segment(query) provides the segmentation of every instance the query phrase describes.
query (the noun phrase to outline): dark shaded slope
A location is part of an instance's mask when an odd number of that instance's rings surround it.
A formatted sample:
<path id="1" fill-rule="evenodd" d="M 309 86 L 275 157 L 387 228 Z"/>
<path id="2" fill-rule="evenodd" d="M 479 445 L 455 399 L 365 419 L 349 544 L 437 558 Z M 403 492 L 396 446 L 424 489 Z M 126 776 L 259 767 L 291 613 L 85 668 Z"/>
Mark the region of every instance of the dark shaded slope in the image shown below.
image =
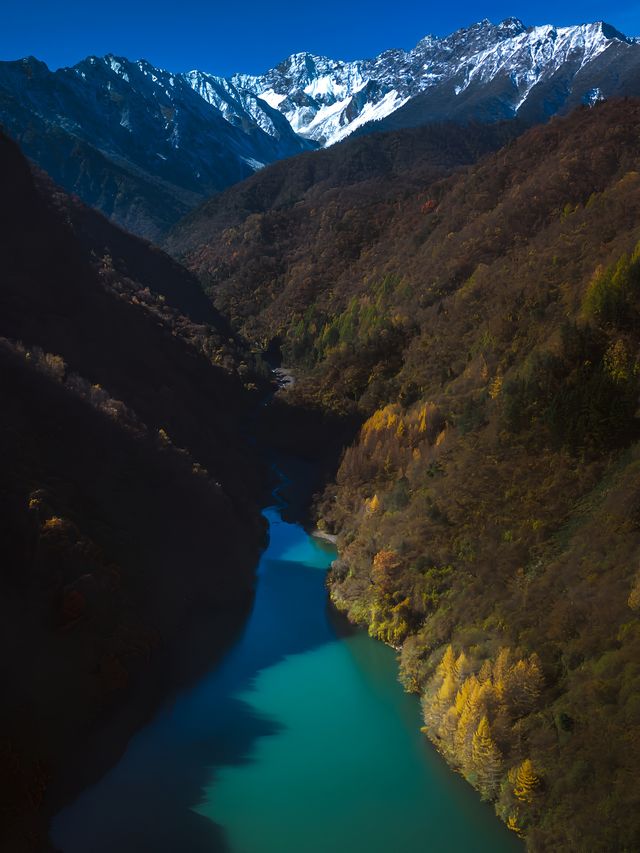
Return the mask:
<path id="1" fill-rule="evenodd" d="M 3 700 L 0 743 L 1 845 L 7 851 L 36 850 L 44 845 L 46 803 L 55 804 L 107 767 L 162 696 L 214 659 L 240 626 L 251 597 L 254 569 L 264 533 L 258 509 L 262 493 L 261 469 L 238 429 L 254 404 L 235 372 L 241 356 L 190 276 L 163 253 L 119 231 L 95 214 L 54 191 L 46 178 L 35 179 L 16 146 L 4 136 L 0 140 L 0 262 L 3 272 L 0 288 L 0 396 L 2 401 L 0 486 L 2 561 L 0 576 Z"/>
<path id="2" fill-rule="evenodd" d="M 105 264 L 109 264 L 115 272 L 133 285 L 138 290 L 150 289 L 164 298 L 166 304 L 195 323 L 210 325 L 221 338 L 231 333 L 227 322 L 214 307 L 195 277 L 156 246 L 120 228 L 108 220 L 98 211 L 59 191 L 46 174 L 38 173 L 35 178 L 45 193 L 51 196 L 55 205 L 72 226 L 75 239 L 95 265 L 104 270 Z"/>
<path id="3" fill-rule="evenodd" d="M 33 114 L 12 95 L 0 90 L 1 117 L 0 123 L 21 145 L 26 154 L 69 192 L 74 192 L 87 203 L 97 208 L 114 221 L 151 239 L 158 238 L 201 200 L 196 193 L 187 192 L 133 168 L 122 162 L 115 162 L 98 148 L 51 121 Z"/>
<path id="4" fill-rule="evenodd" d="M 314 147 L 296 135 L 285 122 L 277 138 L 266 133 L 256 122 L 231 124 L 220 111 L 200 97 L 182 77 L 153 67 L 148 63 L 109 56 L 104 58 L 90 57 L 73 67 L 51 72 L 45 64 L 32 57 L 13 62 L 0 63 L 0 121 L 28 155 L 57 182 L 132 231 L 156 240 L 167 228 L 205 197 L 254 173 L 256 166 Z"/>
<path id="5" fill-rule="evenodd" d="M 69 366 L 90 381 L 105 386 L 114 397 L 126 401 L 149 427 L 165 428 L 179 446 L 186 446 L 216 474 L 229 473 L 229 485 L 250 478 L 251 467 L 231 452 L 216 460 L 210 458 L 220 436 L 232 436 L 236 428 L 228 410 L 242 403 L 242 388 L 236 376 L 222 369 L 212 371 L 209 358 L 221 362 L 235 357 L 224 328 L 203 325 L 203 319 L 216 320 L 193 279 L 167 256 L 138 239 L 130 237 L 89 211 L 65 201 L 60 205 L 46 192 L 41 196 L 25 161 L 8 155 L 16 150 L 5 138 L 3 147 L 6 189 L 3 234 L 4 277 L 0 334 L 61 356 Z M 178 310 L 191 311 L 194 319 Z M 150 281 L 157 272 L 157 283 Z"/>

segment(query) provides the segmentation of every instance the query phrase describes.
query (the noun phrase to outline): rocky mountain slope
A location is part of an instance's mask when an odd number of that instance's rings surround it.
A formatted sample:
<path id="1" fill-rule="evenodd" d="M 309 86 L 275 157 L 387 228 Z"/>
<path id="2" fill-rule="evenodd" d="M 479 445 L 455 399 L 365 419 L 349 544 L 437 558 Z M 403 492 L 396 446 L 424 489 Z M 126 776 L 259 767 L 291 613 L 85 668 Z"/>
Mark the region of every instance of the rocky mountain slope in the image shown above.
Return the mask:
<path id="1" fill-rule="evenodd" d="M 196 92 L 189 79 L 154 67 L 148 63 L 109 56 L 101 58 L 90 57 L 74 66 L 52 72 L 36 58 L 0 63 L 0 121 L 28 154 L 58 182 L 130 230 L 154 239 L 205 197 L 253 173 L 261 165 L 315 147 L 296 135 L 280 115 L 248 93 L 236 98 L 232 92 L 220 96 L 216 106 Z M 252 116 L 259 113 L 268 132 Z M 224 104 L 227 112 L 217 107 Z"/>
<path id="2" fill-rule="evenodd" d="M 237 75 L 231 79 L 239 89 L 254 93 L 280 111 L 298 134 L 330 146 L 365 125 L 367 130 L 408 126 L 451 119 L 493 121 L 517 116 L 528 122 L 537 122 L 578 105 L 617 95 L 640 95 L 640 45 L 603 22 L 558 28 L 551 25 L 529 27 L 512 17 L 497 25 L 485 20 L 444 38 L 425 36 L 412 51 L 388 50 L 373 59 L 343 62 L 306 53 L 295 54 L 270 71 L 258 76 Z M 381 121 L 393 114 L 393 121 Z"/>
<path id="3" fill-rule="evenodd" d="M 177 225 L 167 236 L 166 247 L 197 274 L 218 307 L 252 340 L 268 346 L 271 339 L 282 337 L 285 347 L 289 328 L 315 300 L 343 300 L 351 290 L 361 262 L 381 243 L 389 223 L 406 210 L 434 205 L 426 189 L 430 184 L 516 138 L 522 128 L 516 121 L 489 125 L 471 125 L 462 135 L 458 125 L 446 124 L 345 140 L 331 148 L 273 165 L 204 203 Z"/>

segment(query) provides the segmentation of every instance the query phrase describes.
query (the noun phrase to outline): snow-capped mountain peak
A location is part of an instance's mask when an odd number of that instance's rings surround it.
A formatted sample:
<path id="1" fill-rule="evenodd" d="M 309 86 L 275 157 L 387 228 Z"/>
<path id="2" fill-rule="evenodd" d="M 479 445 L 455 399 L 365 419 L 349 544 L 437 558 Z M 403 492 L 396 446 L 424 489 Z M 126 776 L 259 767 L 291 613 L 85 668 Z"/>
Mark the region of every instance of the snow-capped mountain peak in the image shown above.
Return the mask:
<path id="1" fill-rule="evenodd" d="M 418 96 L 429 93 L 433 115 L 425 114 L 424 121 L 455 117 L 457 109 L 451 102 L 445 106 L 444 99 L 478 96 L 477 86 L 494 86 L 498 93 L 492 106 L 496 118 L 504 118 L 541 109 L 531 104 L 553 77 L 557 90 L 554 102 L 541 108 L 552 112 L 574 102 L 588 102 L 593 83 L 584 72 L 606 51 L 612 47 L 625 64 L 639 62 L 636 40 L 628 38 L 606 23 L 599 22 L 559 28 L 551 25 L 528 27 L 518 18 L 510 17 L 497 24 L 485 19 L 445 37 L 427 35 L 410 51 L 391 49 L 372 59 L 351 61 L 339 61 L 305 52 L 295 53 L 262 75 L 235 74 L 229 81 L 238 92 L 249 92 L 282 114 L 296 133 L 325 145 L 339 141 L 367 122 L 387 117 Z M 606 86 L 597 86 L 603 98 L 616 92 L 613 77 Z"/>
<path id="2" fill-rule="evenodd" d="M 446 36 L 426 35 L 409 51 L 394 47 L 372 58 L 346 61 L 306 52 L 295 53 L 262 75 L 236 74 L 227 78 L 197 70 L 178 73 L 116 55 L 91 56 L 72 67 L 53 71 L 33 57 L 0 64 L 0 122 L 54 178 L 127 225 L 153 238 L 201 199 L 244 178 L 267 163 L 339 141 L 353 133 L 413 126 L 442 121 L 490 122 L 517 117 L 530 124 L 580 105 L 592 106 L 612 96 L 640 96 L 640 39 L 628 37 L 602 21 L 569 27 L 527 26 L 514 17 L 495 24 L 486 19 Z"/>
<path id="3" fill-rule="evenodd" d="M 367 125 L 367 130 L 404 127 L 440 121 L 495 121 L 516 116 L 527 122 L 536 122 L 580 104 L 591 105 L 616 95 L 640 95 L 640 39 L 628 37 L 602 21 L 567 27 L 548 25 L 529 27 L 513 16 L 495 24 L 486 19 L 446 36 L 426 35 L 410 50 L 391 48 L 372 58 L 349 61 L 298 51 L 261 75 L 236 74 L 227 78 L 197 70 L 178 73 L 113 54 L 91 56 L 72 67 L 52 71 L 34 58 L 0 64 L 0 120 L 21 139 L 32 140 L 32 127 L 59 128 L 70 146 L 78 140 L 115 164 L 115 171 L 129 169 L 134 183 L 148 174 L 155 193 L 158 186 L 176 197 L 176 210 L 253 172 L 266 163 L 324 145 L 334 144 Z M 49 146 L 41 148 L 43 160 L 54 155 Z"/>

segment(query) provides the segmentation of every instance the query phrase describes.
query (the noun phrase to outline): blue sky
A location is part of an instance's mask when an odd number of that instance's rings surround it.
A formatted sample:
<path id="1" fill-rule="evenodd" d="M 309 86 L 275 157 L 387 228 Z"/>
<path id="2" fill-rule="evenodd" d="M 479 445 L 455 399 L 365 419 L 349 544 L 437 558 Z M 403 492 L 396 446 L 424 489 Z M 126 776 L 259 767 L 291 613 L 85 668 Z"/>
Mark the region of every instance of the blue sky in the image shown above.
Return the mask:
<path id="1" fill-rule="evenodd" d="M 267 69 L 294 51 L 306 50 L 343 59 L 365 58 L 390 47 L 410 48 L 426 33 L 443 35 L 485 17 L 496 22 L 514 14 L 528 24 L 553 23 L 560 25 L 603 19 L 630 35 L 640 35 L 640 2 L 636 0 L 601 2 L 520 2 L 516 0 L 480 3 L 456 2 L 382 2 L 374 0 L 359 4 L 337 0 L 274 2 L 228 0 L 224 5 L 200 0 L 72 0 L 4 0 L 0 21 L 0 59 L 16 59 L 31 53 L 54 67 L 71 64 L 88 55 L 112 52 L 133 59 L 143 57 L 159 66 L 176 71 L 196 68 L 225 75 L 237 71 L 256 73 Z"/>

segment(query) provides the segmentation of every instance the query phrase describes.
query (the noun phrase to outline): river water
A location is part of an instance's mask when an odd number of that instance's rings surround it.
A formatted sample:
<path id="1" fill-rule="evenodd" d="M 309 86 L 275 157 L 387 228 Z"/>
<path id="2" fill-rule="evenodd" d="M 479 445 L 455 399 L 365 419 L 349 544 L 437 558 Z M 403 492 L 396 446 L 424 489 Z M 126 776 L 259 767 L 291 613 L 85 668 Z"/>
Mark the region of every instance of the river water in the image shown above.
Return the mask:
<path id="1" fill-rule="evenodd" d="M 481 802 L 471 787 L 449 769 L 420 732 L 420 711 L 417 699 L 404 693 L 398 681 L 394 652 L 359 630 L 349 629 L 327 603 L 324 575 L 336 553 L 331 545 L 309 536 L 300 525 L 283 522 L 277 506 L 264 511 L 270 527 L 270 543 L 260 562 L 255 605 L 242 636 L 218 666 L 196 684 L 173 699 L 133 738 L 118 765 L 54 819 L 52 834 L 57 848 L 64 853 L 387 853 L 418 850 L 427 853 L 505 853 L 523 850 L 521 843 L 496 818 L 491 807 Z"/>

